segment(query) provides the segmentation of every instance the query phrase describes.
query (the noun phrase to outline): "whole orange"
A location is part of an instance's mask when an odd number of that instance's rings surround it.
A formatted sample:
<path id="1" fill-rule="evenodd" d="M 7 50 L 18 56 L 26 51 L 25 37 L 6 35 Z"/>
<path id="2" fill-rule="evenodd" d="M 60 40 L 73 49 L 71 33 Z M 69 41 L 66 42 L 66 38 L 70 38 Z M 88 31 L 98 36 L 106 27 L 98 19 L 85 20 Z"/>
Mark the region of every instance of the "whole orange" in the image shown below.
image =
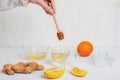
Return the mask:
<path id="1" fill-rule="evenodd" d="M 83 41 L 79 43 L 77 47 L 77 51 L 80 56 L 85 57 L 89 56 L 92 52 L 93 51 L 93 47 L 92 43 L 91 43 L 88 41 Z"/>

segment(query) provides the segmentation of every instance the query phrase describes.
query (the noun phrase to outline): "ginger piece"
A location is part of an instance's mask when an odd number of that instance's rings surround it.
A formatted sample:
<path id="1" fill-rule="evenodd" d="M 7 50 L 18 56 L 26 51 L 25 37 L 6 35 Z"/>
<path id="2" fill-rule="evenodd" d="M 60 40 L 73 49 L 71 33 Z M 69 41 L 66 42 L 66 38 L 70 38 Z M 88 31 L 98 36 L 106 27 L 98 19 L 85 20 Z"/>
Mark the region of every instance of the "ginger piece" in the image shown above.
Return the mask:
<path id="1" fill-rule="evenodd" d="M 15 72 L 13 70 L 9 70 L 8 69 L 7 74 L 12 75 L 14 75 Z"/>
<path id="2" fill-rule="evenodd" d="M 13 69 L 15 73 L 26 73 L 24 74 L 29 73 L 31 73 L 36 70 L 43 70 L 45 68 L 43 66 L 38 64 L 35 62 L 26 62 L 28 63 L 19 62 L 19 63 L 13 66 Z"/>
<path id="3" fill-rule="evenodd" d="M 39 63 L 33 62 L 28 62 L 27 61 L 26 66 L 30 66 L 33 70 L 43 70 L 45 68 L 43 66 L 38 64 Z"/>
<path id="4" fill-rule="evenodd" d="M 8 64 L 4 65 L 2 72 L 7 73 L 5 74 L 13 75 L 14 73 L 15 72 L 11 69 L 13 69 L 13 65 L 11 64 Z"/>
<path id="5" fill-rule="evenodd" d="M 20 62 L 19 63 L 13 66 L 13 69 L 15 73 L 23 73 L 27 74 L 28 73 L 32 73 L 33 71 L 33 69 L 25 64 L 26 63 Z"/>
<path id="6" fill-rule="evenodd" d="M 25 64 L 23 62 L 19 62 L 19 63 L 13 66 L 13 69 L 15 73 L 23 73 L 25 68 Z"/>
<path id="7" fill-rule="evenodd" d="M 31 73 L 34 71 L 30 66 L 29 66 L 25 67 L 25 68 L 23 72 L 24 73 L 26 74 Z"/>
<path id="8" fill-rule="evenodd" d="M 16 64 L 15 65 L 9 64 L 4 65 L 4 67 L 2 71 L 3 72 L 7 74 L 12 75 L 15 73 L 22 73 L 26 74 L 31 73 L 36 70 L 42 70 L 45 68 L 43 66 L 38 64 L 35 62 L 28 62 L 26 63 L 20 62 Z"/>

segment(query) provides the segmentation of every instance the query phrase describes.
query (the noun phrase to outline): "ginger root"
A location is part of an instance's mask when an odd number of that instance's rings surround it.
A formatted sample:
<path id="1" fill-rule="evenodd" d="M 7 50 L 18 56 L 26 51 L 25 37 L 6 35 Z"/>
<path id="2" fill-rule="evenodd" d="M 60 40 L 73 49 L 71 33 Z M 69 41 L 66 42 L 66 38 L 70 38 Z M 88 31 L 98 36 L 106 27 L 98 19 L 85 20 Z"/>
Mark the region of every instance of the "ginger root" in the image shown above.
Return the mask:
<path id="1" fill-rule="evenodd" d="M 13 69 L 15 73 L 22 73 L 24 71 L 25 67 L 24 63 L 23 62 L 19 62 L 19 63 L 13 66 Z"/>
<path id="2" fill-rule="evenodd" d="M 2 71 L 3 72 L 7 73 L 5 74 L 13 75 L 14 73 L 13 69 L 12 71 L 13 65 L 11 64 L 7 64 L 5 65 L 4 66 L 4 67 Z"/>
<path id="3" fill-rule="evenodd" d="M 2 72 L 7 73 L 5 74 L 13 75 L 15 73 L 22 73 L 26 74 L 31 73 L 36 70 L 42 70 L 45 68 L 43 66 L 38 64 L 39 63 L 33 62 L 28 62 L 26 63 L 20 62 L 14 65 L 10 64 L 8 64 L 4 65 Z"/>
<path id="4" fill-rule="evenodd" d="M 26 65 L 29 66 L 34 70 L 43 70 L 45 68 L 41 65 L 36 64 L 38 63 L 32 62 L 27 62 Z"/>

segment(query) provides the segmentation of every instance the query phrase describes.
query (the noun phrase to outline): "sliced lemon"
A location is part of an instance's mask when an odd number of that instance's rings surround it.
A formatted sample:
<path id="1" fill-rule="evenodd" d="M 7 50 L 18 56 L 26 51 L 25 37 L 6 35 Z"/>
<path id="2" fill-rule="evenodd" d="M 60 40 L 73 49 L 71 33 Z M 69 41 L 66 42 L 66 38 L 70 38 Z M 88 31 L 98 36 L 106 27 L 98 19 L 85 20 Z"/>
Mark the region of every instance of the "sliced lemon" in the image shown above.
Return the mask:
<path id="1" fill-rule="evenodd" d="M 52 79 L 61 77 L 64 73 L 65 72 L 65 68 L 63 67 L 51 67 L 53 68 L 48 68 L 44 70 L 44 76 L 49 79 Z"/>
<path id="2" fill-rule="evenodd" d="M 88 71 L 80 69 L 76 67 L 72 67 L 71 71 L 73 75 L 80 77 L 83 77 L 87 75 L 88 73 Z"/>

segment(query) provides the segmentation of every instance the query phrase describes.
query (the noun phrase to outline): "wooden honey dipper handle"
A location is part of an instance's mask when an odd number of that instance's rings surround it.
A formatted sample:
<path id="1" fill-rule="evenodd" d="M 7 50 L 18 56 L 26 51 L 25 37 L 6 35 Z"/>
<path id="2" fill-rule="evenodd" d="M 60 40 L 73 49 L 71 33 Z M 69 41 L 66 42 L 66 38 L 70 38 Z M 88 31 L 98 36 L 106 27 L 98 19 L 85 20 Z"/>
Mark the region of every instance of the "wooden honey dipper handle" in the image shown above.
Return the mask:
<path id="1" fill-rule="evenodd" d="M 52 15 L 54 22 L 56 26 L 57 31 L 60 32 L 58 25 L 58 23 L 56 17 L 54 13 L 52 13 Z M 51 2 L 52 1 L 48 0 L 48 4 L 51 8 L 52 7 Z"/>
<path id="2" fill-rule="evenodd" d="M 54 13 L 52 13 L 52 15 L 54 22 L 56 26 L 56 28 L 58 32 L 57 31 L 57 36 L 59 40 L 63 40 L 64 39 L 64 35 L 63 32 L 60 31 L 58 25 L 56 17 Z M 49 0 L 48 0 L 48 4 L 51 8 L 52 6 L 51 5 L 51 1 Z"/>
<path id="3" fill-rule="evenodd" d="M 57 31 L 60 32 L 58 25 L 55 14 L 53 12 L 52 16 L 56 26 Z"/>
<path id="4" fill-rule="evenodd" d="M 64 39 L 64 35 L 63 32 L 60 31 L 58 25 L 55 14 L 53 13 L 52 17 L 53 16 L 54 23 L 55 21 L 56 28 L 58 32 L 57 31 L 57 36 L 59 40 L 63 40 Z"/>

